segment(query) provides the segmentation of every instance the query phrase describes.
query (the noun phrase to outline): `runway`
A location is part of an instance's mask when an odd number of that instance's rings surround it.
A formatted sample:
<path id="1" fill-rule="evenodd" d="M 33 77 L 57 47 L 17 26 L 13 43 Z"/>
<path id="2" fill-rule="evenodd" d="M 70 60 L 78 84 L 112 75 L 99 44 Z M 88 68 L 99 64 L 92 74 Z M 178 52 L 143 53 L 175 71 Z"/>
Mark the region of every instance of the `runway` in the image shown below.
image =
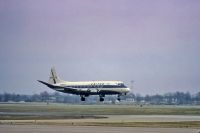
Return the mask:
<path id="1" fill-rule="evenodd" d="M 196 129 L 180 128 L 151 128 L 133 127 L 111 127 L 85 126 L 55 126 L 49 125 L 51 126 L 45 125 L 44 126 L 38 125 L 0 125 L 0 132 L 3 133 L 39 133 L 37 132 L 44 133 L 67 133 L 65 132 L 70 133 L 106 133 L 141 133 L 199 133 L 200 131 L 200 129 Z"/>
<path id="2" fill-rule="evenodd" d="M 47 105 L 36 103 L 26 104 L 0 104 L 0 124 L 5 125 L 11 126 L 26 125 L 30 125 L 34 126 L 45 125 L 49 128 L 52 127 L 49 125 L 68 127 L 72 126 L 77 127 L 75 129 L 72 127 L 68 130 L 72 129 L 76 131 L 76 129 L 83 128 L 84 126 L 95 127 L 95 126 L 99 128 L 98 130 L 107 132 L 104 128 L 114 129 L 110 127 L 115 127 L 128 130 L 130 128 L 123 128 L 128 127 L 140 130 L 149 129 L 157 130 L 158 129 L 170 128 L 171 129 L 176 128 L 176 130 L 183 130 L 177 128 L 185 128 L 189 130 L 194 129 L 200 129 L 200 122 L 199 107 L 194 107 L 188 106 L 184 107 L 180 106 L 179 107 L 169 106 L 150 106 L 143 108 L 133 106 L 123 105 L 117 106 L 119 105 L 71 105 L 55 104 Z M 3 128 L 1 128 L 0 133 L 2 132 Z M 139 128 L 133 128 L 137 126 Z M 140 115 L 135 115 L 139 113 Z M 141 114 L 146 114 L 142 116 Z"/>

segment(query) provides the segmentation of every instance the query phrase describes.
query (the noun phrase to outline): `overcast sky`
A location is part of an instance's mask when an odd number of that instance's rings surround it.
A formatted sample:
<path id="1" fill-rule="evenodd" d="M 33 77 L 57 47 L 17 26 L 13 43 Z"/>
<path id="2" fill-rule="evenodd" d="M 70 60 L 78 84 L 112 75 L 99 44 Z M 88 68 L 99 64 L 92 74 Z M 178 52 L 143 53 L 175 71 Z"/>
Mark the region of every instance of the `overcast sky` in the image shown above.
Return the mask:
<path id="1" fill-rule="evenodd" d="M 200 0 L 100 0 L 4 0 L 0 0 L 0 93 L 9 92 L 28 94 L 38 93 L 42 91 L 53 92 L 49 89 L 36 81 L 38 79 L 48 81 L 49 74 L 51 66 L 55 66 L 57 72 L 62 79 L 70 81 L 107 80 L 120 80 L 129 85 L 131 80 L 135 80 L 133 92 L 143 94 L 151 94 L 181 91 L 195 93 L 200 91 Z"/>

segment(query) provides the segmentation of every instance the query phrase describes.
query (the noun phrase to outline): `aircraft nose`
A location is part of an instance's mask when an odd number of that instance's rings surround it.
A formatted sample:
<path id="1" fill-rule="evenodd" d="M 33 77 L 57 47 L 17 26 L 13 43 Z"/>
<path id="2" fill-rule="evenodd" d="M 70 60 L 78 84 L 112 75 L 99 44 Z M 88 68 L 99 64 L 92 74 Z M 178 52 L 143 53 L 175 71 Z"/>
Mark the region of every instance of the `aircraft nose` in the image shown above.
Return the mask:
<path id="1" fill-rule="evenodd" d="M 130 92 L 130 88 L 126 88 L 127 92 Z"/>

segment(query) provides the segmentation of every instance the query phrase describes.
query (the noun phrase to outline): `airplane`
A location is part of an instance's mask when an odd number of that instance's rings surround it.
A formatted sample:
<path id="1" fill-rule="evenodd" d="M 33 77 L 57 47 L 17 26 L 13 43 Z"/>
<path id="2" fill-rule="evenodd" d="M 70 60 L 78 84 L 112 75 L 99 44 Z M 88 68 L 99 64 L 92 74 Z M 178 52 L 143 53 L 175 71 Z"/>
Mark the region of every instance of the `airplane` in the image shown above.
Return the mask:
<path id="1" fill-rule="evenodd" d="M 54 67 L 52 67 L 51 70 L 49 80 L 48 82 L 40 81 L 42 80 L 36 80 L 39 82 L 54 90 L 65 93 L 80 95 L 81 99 L 81 101 L 85 101 L 87 96 L 94 95 L 99 95 L 99 101 L 102 102 L 104 101 L 105 95 L 118 95 L 117 100 L 119 101 L 121 100 L 120 96 L 125 95 L 131 90 L 126 86 L 124 84 L 122 81 L 85 81 L 73 82 L 61 80 L 57 75 L 56 71 Z"/>

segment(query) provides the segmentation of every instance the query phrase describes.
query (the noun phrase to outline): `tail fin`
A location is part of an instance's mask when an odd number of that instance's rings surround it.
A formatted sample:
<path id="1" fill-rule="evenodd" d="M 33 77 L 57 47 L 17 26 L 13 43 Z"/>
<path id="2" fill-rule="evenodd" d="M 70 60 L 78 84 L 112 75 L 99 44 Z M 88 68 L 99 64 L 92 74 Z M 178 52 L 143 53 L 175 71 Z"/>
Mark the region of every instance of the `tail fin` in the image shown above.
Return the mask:
<path id="1" fill-rule="evenodd" d="M 53 84 L 64 82 L 57 76 L 56 71 L 54 67 L 52 67 L 51 70 L 49 79 L 48 83 Z"/>

